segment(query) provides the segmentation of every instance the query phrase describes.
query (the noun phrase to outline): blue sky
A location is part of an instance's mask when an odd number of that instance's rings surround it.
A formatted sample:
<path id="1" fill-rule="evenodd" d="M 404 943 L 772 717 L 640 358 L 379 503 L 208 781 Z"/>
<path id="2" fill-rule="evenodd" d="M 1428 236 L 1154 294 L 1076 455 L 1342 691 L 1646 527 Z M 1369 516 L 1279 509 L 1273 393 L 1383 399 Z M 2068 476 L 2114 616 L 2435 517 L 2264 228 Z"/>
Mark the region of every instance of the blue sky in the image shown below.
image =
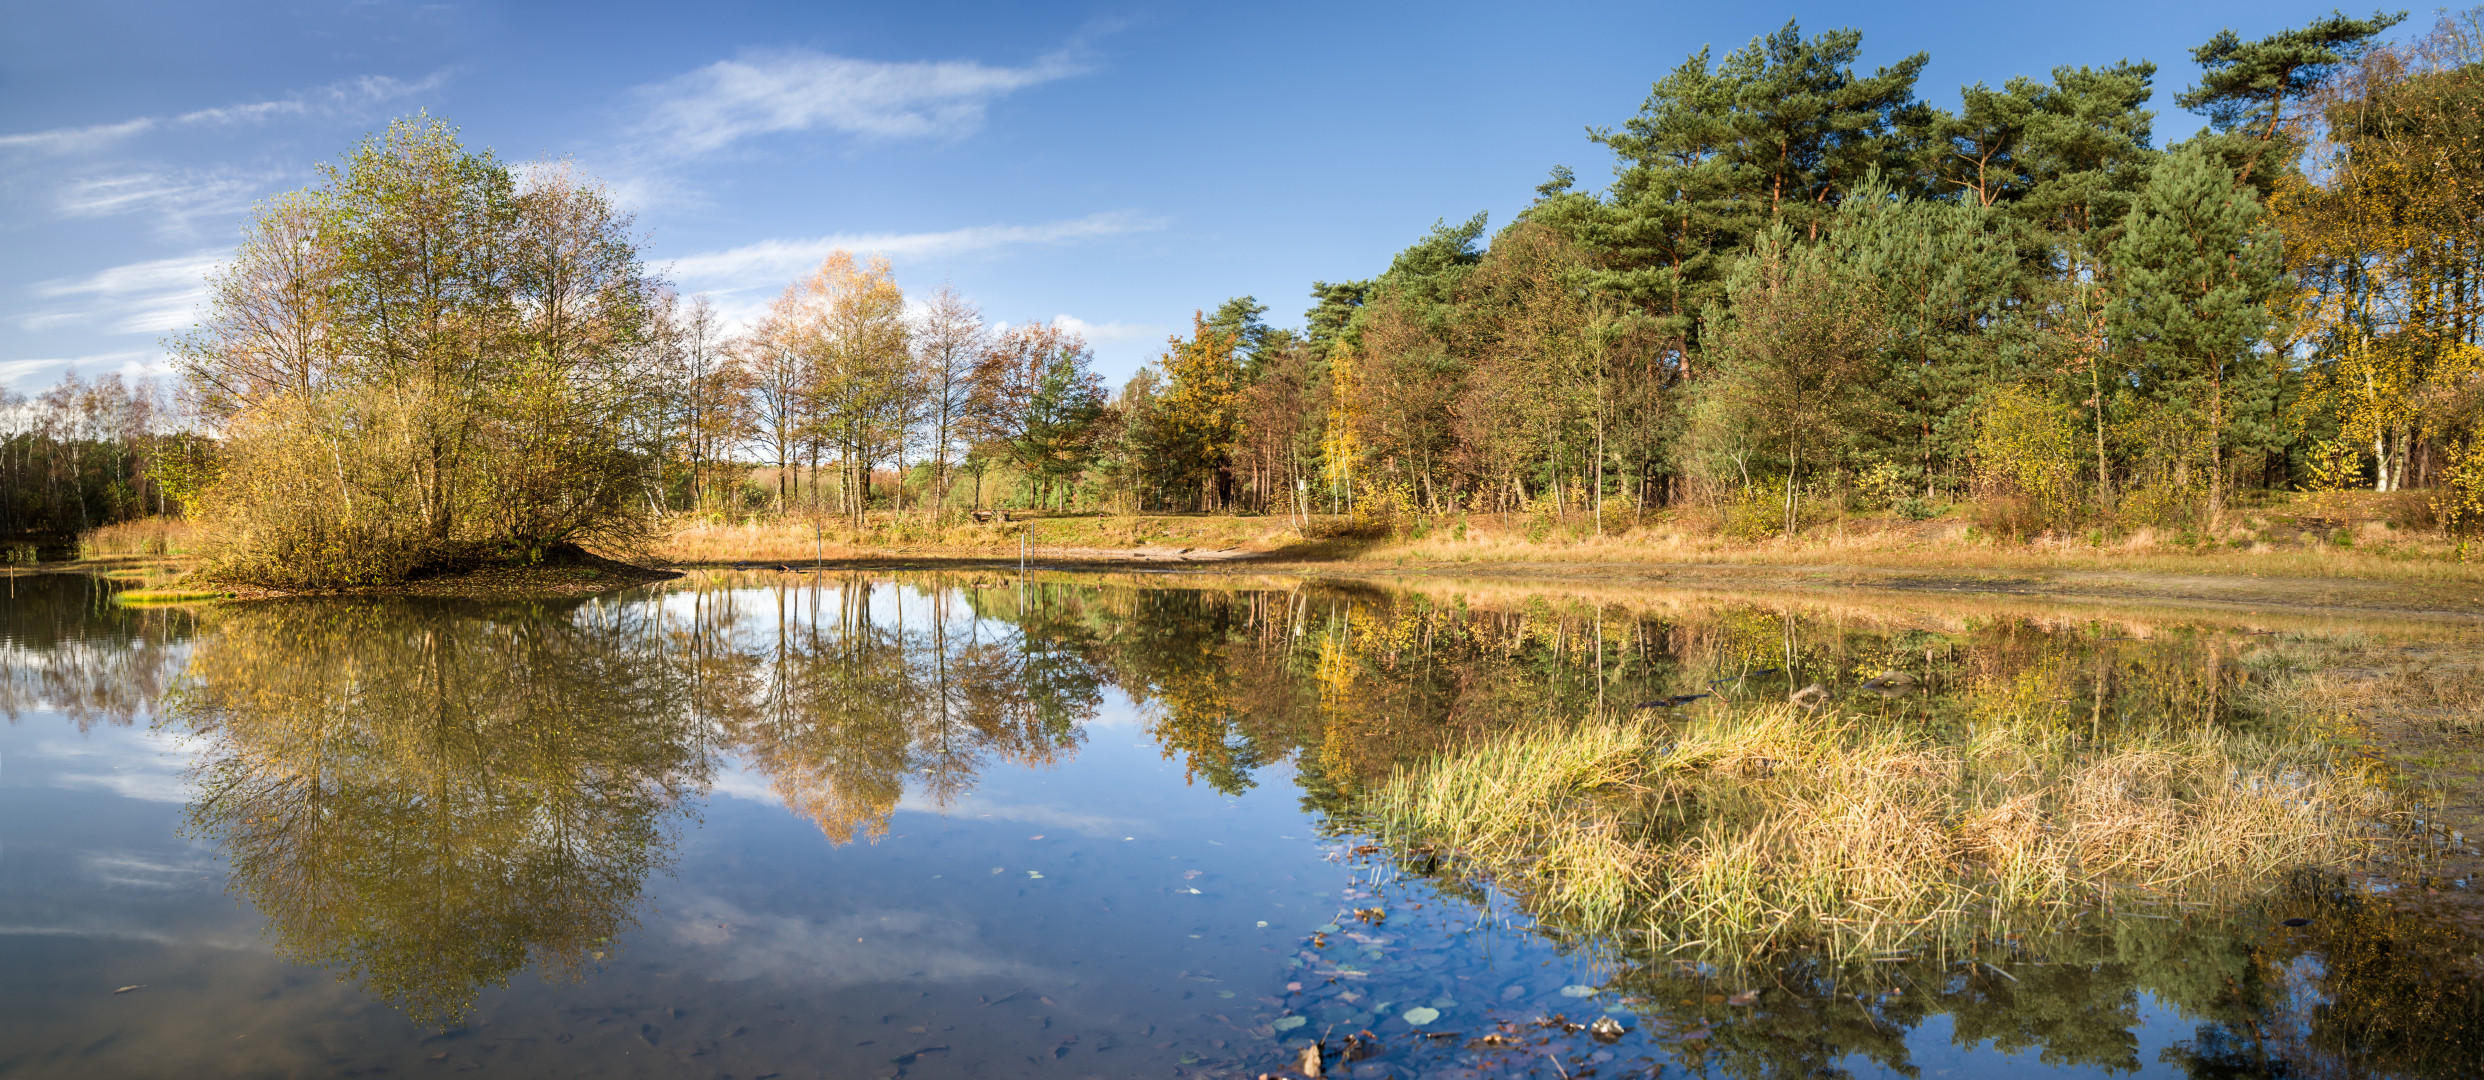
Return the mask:
<path id="1" fill-rule="evenodd" d="M 2131 57 L 2159 62 L 2159 143 L 2199 127 L 2170 100 L 2196 76 L 2187 51 L 2224 26 L 2253 38 L 2326 13 L 2313 3 L 1860 4 L 959 4 L 345 3 L 4 3 L 0 19 L 0 381 L 21 393 L 51 384 L 73 362 L 82 372 L 161 370 L 161 339 L 191 323 L 203 273 L 229 251 L 253 199 L 311 183 L 314 168 L 392 117 L 427 109 L 512 161 L 568 156 L 635 206 L 650 260 L 734 313 L 753 310 L 833 246 L 886 251 L 909 291 L 952 281 L 997 321 L 1069 320 L 1085 329 L 1115 383 L 1156 354 L 1194 309 L 1253 293 L 1278 325 L 1299 325 L 1309 282 L 1369 276 L 1434 221 L 1487 211 L 1502 224 L 1557 163 L 1600 185 L 1611 161 L 1582 131 L 1630 117 L 1656 78 L 1706 43 L 1722 54 L 1797 17 L 1808 32 L 1848 25 L 1864 31 L 1865 67 L 1928 50 L 1923 97 L 1953 107 L 1959 85 Z"/>

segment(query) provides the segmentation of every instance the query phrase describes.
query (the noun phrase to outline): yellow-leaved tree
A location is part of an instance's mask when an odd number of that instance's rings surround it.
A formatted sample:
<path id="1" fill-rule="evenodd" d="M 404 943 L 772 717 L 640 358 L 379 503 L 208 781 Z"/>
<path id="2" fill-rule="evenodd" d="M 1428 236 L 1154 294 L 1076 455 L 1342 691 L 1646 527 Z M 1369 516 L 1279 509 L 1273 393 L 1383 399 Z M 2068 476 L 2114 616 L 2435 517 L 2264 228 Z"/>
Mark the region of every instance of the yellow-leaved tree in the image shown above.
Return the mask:
<path id="1" fill-rule="evenodd" d="M 533 561 L 583 544 L 626 553 L 648 538 L 651 509 L 643 499 L 654 458 L 636 438 L 663 404 L 646 341 L 656 284 L 642 265 L 625 215 L 601 187 L 558 164 L 517 172 L 489 154 L 467 151 L 444 122 L 418 117 L 394 123 L 324 170 L 320 184 L 260 204 L 233 259 L 212 277 L 206 320 L 174 344 L 190 393 L 221 444 L 219 469 L 199 486 L 192 510 L 211 531 L 210 572 L 227 580 L 277 588 L 324 588 L 388 583 L 480 561 Z"/>

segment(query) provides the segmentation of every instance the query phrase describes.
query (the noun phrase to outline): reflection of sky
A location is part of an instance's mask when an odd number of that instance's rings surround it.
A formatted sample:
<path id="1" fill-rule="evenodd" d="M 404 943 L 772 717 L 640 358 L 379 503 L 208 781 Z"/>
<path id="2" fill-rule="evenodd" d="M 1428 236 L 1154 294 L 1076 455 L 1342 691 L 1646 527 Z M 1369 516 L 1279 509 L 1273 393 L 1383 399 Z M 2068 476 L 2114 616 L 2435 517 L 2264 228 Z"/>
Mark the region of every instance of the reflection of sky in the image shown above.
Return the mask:
<path id="1" fill-rule="evenodd" d="M 0 952 L 21 936 L 82 936 L 221 948 L 258 947 L 253 926 L 222 911 L 223 864 L 212 848 L 175 836 L 177 812 L 191 794 L 181 774 L 187 763 L 187 740 L 143 728 L 97 725 L 82 735 L 59 716 L 35 714 L 0 728 Z"/>
<path id="2" fill-rule="evenodd" d="M 1048 769 L 988 763 L 975 787 L 943 807 L 909 791 L 878 841 L 832 845 L 739 759 L 721 762 L 709 796 L 688 809 L 671 872 L 646 882 L 637 925 L 580 986 L 520 976 L 505 990 L 487 991 L 466 1030 L 522 1033 L 544 1052 L 503 1069 L 524 1076 L 651 1057 L 675 1066 L 672 1030 L 730 1012 L 734 1027 L 769 1035 L 769 1066 L 884 1068 L 892 1052 L 867 1035 L 808 1044 L 814 1033 L 891 1018 L 895 1039 L 951 1044 L 956 1062 L 1022 1060 L 1028 1030 L 1044 1030 L 1040 1048 L 1114 1046 L 1131 1068 L 1176 1030 L 1165 1004 L 1199 998 L 1238 1018 L 1249 1000 L 1214 996 L 1330 910 L 1312 892 L 1334 891 L 1344 872 L 1321 861 L 1284 768 L 1265 771 L 1260 789 L 1238 800 L 1184 782 L 1181 768 L 1143 738 L 1135 708 L 1108 689 L 1094 738 Z M 208 1072 L 326 1070 L 342 1062 L 407 1068 L 432 1056 L 428 1035 L 345 980 L 282 963 L 260 937 L 263 915 L 227 897 L 222 853 L 178 836 L 189 748 L 183 739 L 141 727 L 98 726 L 83 734 L 61 716 L 32 713 L 0 731 L 0 1047 L 115 1046 L 87 1068 L 190 1062 Z M 864 599 L 873 620 L 928 632 L 937 605 L 918 591 L 881 585 Z M 779 597 L 770 589 L 729 594 L 741 639 L 773 637 Z M 844 599 L 836 590 L 795 589 L 782 597 L 792 619 L 834 626 Z M 952 636 L 1015 637 L 1000 620 L 970 620 L 960 597 L 946 604 Z M 624 1014 L 661 999 L 660 1016 L 581 1027 L 580 1014 Z M 696 598 L 673 592 L 657 602 L 685 618 Z M 756 1015 L 796 1017 L 794 1025 L 752 1025 Z M 258 1032 L 262 1047 L 220 1032 Z"/>
<path id="3" fill-rule="evenodd" d="M 941 1044 L 941 1064 L 1044 1075 L 1165 1075 L 1179 1050 L 1250 1039 L 1240 1030 L 1298 971 L 1282 966 L 1311 928 L 1337 918 L 1353 871 L 1326 860 L 1287 766 L 1267 767 L 1239 797 L 1190 783 L 1151 741 L 1126 696 L 1107 688 L 1094 737 L 1050 768 L 988 764 L 972 789 L 944 806 L 908 791 L 881 838 L 834 845 L 741 760 L 722 761 L 707 796 L 686 809 L 671 870 L 644 883 L 637 922 L 578 985 L 523 975 L 484 996 L 467 1026 L 447 1035 L 421 1029 L 344 978 L 283 963 L 261 937 L 263 915 L 226 897 L 223 853 L 178 835 L 190 743 L 143 727 L 77 727 L 59 715 L 32 714 L 0 729 L 0 1073 L 75 1076 L 185 1068 L 201 1073 L 316 1072 L 439 1064 L 519 1075 L 755 1075 L 800 1069 L 867 1076 L 906 1053 Z M 1434 978 L 1447 1025 L 1483 1022 L 1479 1004 L 1523 983 L 1538 990 L 1601 981 L 1594 963 L 1522 932 L 1430 940 L 1448 966 L 1367 964 L 1402 984 Z M 2025 1054 L 1950 1046 L 1950 1019 L 1934 1015 L 1905 1040 L 1922 1077 L 2066 1073 Z M 2179 1016 L 2143 996 L 2138 1058 L 2143 1076 L 2169 1073 L 2160 1051 L 2194 1032 Z M 882 584 L 867 597 L 873 619 L 927 630 L 936 612 L 931 598 Z M 776 592 L 729 593 L 743 636 L 774 634 Z M 787 612 L 833 625 L 837 591 L 787 591 Z M 1422 893 L 1437 912 L 1476 925 L 1463 903 Z M 676 591 L 656 602 L 686 619 L 696 598 Z M 1423 932 L 1394 918 L 1380 938 L 1414 940 Z M 1860 1077 L 1885 1073 L 1858 1056 L 1842 1063 Z M 988 639 L 1016 631 L 988 619 L 975 631 Z M 951 602 L 952 632 L 963 629 L 966 606 Z"/>

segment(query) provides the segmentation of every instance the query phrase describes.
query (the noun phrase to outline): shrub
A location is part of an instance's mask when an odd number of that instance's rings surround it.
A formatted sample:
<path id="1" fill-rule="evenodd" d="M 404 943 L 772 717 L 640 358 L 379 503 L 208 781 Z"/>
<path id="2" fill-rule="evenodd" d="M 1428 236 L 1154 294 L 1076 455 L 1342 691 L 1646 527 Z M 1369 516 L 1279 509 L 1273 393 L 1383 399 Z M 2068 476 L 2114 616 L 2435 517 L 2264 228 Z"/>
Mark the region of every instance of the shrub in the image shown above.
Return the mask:
<path id="1" fill-rule="evenodd" d="M 2076 522 L 2085 494 L 2077 476 L 2083 458 L 2073 415 L 2043 393 L 2021 387 L 2005 387 L 1990 394 L 1979 413 L 1975 441 L 1975 485 L 1985 507 L 1983 526 L 1996 534 L 2021 537 L 2064 528 Z"/>
<path id="2" fill-rule="evenodd" d="M 2469 539 L 2484 532 L 2484 434 L 2477 434 L 2454 446 L 2447 456 L 2440 491 L 2428 504 L 2443 529 L 2461 538 L 2459 549 L 2462 560 L 2467 556 Z"/>
<path id="3" fill-rule="evenodd" d="M 1882 462 L 1875 464 L 1857 477 L 1854 489 L 1858 509 L 1876 510 L 1893 508 L 1910 499 L 1910 485 L 1902 468 L 1892 463 Z"/>

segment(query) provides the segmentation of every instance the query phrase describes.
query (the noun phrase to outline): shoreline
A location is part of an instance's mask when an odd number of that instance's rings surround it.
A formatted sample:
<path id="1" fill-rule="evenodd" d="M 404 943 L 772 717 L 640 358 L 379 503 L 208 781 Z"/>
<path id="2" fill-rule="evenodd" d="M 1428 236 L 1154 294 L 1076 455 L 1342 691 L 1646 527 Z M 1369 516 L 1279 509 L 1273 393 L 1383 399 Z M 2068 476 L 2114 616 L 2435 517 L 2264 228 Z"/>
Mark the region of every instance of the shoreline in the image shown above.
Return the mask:
<path id="1" fill-rule="evenodd" d="M 1352 553 L 1288 550 L 1044 547 L 1025 561 L 1008 552 L 844 548 L 820 560 L 748 558 L 624 561 L 601 557 L 525 566 L 486 566 L 395 585 L 298 592 L 204 582 L 191 577 L 195 561 L 183 556 L 121 556 L 58 561 L 18 568 L 15 574 L 87 573 L 134 583 L 132 601 L 165 603 L 300 596 L 435 596 L 472 598 L 589 595 L 674 580 L 693 572 L 826 573 L 886 571 L 1018 573 L 1160 575 L 1167 578 L 1286 577 L 1323 581 L 1462 580 L 1522 585 L 1805 593 L 1871 592 L 1892 595 L 1989 596 L 2083 604 L 2194 607 L 2247 613 L 2273 609 L 2291 613 L 2416 618 L 2454 622 L 2484 621 L 2484 583 L 2354 575 L 2232 571 L 2221 556 L 2202 556 L 2196 569 L 1991 565 L 1967 552 L 1948 566 L 1896 565 L 1854 558 L 1814 562 L 1780 561 L 1791 552 L 1738 561 L 1720 558 L 1689 561 L 1481 558 L 1358 557 Z"/>
<path id="2" fill-rule="evenodd" d="M 1987 568 L 1932 569 L 1853 562 L 1802 564 L 1709 562 L 1417 561 L 1302 560 L 1271 553 L 1221 553 L 1179 561 L 1119 558 L 1082 552 L 1027 559 L 1028 573 L 1130 573 L 1183 577 L 1270 576 L 1322 580 L 1459 580 L 1725 591 L 1814 592 L 1864 591 L 1896 594 L 1982 595 L 2106 605 L 2191 606 L 2245 612 L 2276 607 L 2290 612 L 2484 621 L 2484 586 L 2455 583 L 2419 583 L 2371 578 L 2129 570 Z M 902 571 L 1018 572 L 1016 557 L 894 552 L 800 562 L 706 560 L 665 564 L 675 571 L 811 572 Z"/>

